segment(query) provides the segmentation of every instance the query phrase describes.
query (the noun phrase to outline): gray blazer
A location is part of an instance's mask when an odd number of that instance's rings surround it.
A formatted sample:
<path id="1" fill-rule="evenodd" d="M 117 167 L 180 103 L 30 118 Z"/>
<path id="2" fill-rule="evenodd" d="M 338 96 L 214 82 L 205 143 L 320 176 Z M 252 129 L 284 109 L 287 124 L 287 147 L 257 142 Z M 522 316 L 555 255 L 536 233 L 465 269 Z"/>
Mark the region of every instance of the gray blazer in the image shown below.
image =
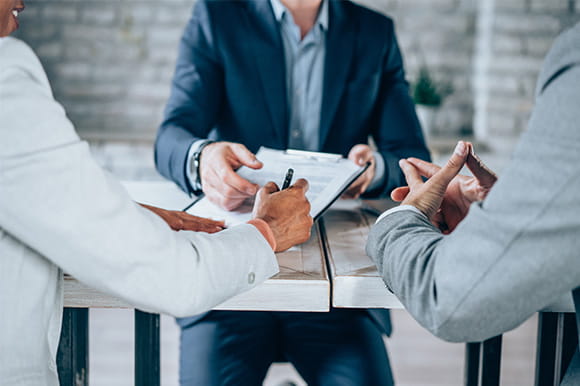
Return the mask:
<path id="1" fill-rule="evenodd" d="M 536 104 L 527 130 L 522 136 L 510 163 L 484 202 L 473 204 L 468 215 L 452 234 L 444 236 L 423 216 L 412 211 L 399 211 L 386 216 L 372 228 L 367 245 L 367 253 L 375 262 L 387 286 L 394 292 L 417 321 L 438 337 L 451 341 L 480 341 L 513 329 L 533 314 L 580 286 L 580 23 L 558 38 L 547 57 L 537 85 Z M 570 370 L 565 381 L 580 385 L 580 373 Z"/>

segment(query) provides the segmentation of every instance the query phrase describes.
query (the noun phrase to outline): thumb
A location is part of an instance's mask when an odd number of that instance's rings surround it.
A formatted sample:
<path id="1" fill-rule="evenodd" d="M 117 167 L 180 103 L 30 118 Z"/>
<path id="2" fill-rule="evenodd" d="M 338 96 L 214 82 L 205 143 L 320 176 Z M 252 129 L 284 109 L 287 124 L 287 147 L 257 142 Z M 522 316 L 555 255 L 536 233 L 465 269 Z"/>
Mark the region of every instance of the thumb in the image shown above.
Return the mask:
<path id="1" fill-rule="evenodd" d="M 242 164 L 253 169 L 259 169 L 264 165 L 256 157 L 253 153 L 248 150 L 244 145 L 240 144 L 235 144 L 231 146 L 231 149 L 234 154 Z"/>
<path id="2" fill-rule="evenodd" d="M 349 159 L 358 165 L 362 166 L 373 159 L 373 153 L 369 146 L 364 144 L 360 144 L 354 146 L 349 153 L 348 158 Z"/>
<path id="3" fill-rule="evenodd" d="M 407 186 L 403 186 L 405 187 L 399 187 L 395 189 L 391 192 L 391 199 L 397 202 L 400 202 L 404 200 L 409 193 L 411 189 Z"/>
<path id="4" fill-rule="evenodd" d="M 465 142 L 459 141 L 453 153 L 447 162 L 433 177 L 428 180 L 426 184 L 435 185 L 444 190 L 445 190 L 453 178 L 457 175 L 464 165 L 468 154 L 468 147 Z"/>

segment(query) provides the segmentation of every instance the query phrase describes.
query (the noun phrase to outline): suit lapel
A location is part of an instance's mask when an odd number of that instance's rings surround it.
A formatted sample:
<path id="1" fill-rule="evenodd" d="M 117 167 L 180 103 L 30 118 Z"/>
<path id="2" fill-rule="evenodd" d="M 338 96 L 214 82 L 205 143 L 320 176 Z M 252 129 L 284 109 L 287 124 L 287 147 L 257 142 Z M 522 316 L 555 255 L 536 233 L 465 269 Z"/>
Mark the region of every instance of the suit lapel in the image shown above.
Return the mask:
<path id="1" fill-rule="evenodd" d="M 325 65 L 320 127 L 320 149 L 324 146 L 342 96 L 347 79 L 354 52 L 355 42 L 355 29 L 352 20 L 348 20 L 348 16 L 345 11 L 344 6 L 342 1 L 329 0 L 329 26 L 327 34 Z"/>
<path id="2" fill-rule="evenodd" d="M 280 32 L 269 1 L 265 0 L 257 0 L 248 2 L 248 21 L 250 30 L 257 31 L 256 36 L 246 37 L 239 37 L 251 46 L 257 69 L 261 82 L 261 86 L 264 96 L 264 100 L 267 105 L 276 134 L 283 147 L 287 147 L 288 137 L 288 109 L 286 93 L 286 73 L 284 53 Z"/>

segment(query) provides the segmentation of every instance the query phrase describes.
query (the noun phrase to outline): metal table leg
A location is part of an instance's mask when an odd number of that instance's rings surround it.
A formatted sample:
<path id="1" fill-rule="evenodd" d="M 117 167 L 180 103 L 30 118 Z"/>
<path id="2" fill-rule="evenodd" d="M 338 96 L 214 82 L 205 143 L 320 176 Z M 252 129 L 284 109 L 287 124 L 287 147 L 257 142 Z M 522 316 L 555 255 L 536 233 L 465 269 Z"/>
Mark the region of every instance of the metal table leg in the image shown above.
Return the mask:
<path id="1" fill-rule="evenodd" d="M 481 383 L 482 386 L 499 386 L 500 382 L 501 355 L 502 347 L 502 334 L 493 338 L 491 338 L 483 342 L 482 351 L 482 360 Z"/>
<path id="2" fill-rule="evenodd" d="M 479 367 L 480 361 L 481 343 L 476 342 L 474 343 L 467 343 L 465 347 L 465 356 L 464 379 L 464 386 L 479 386 Z"/>
<path id="3" fill-rule="evenodd" d="M 567 369 L 578 346 L 578 338 L 576 318 L 575 314 L 571 313 L 560 313 L 558 316 L 558 337 L 556 350 L 557 356 L 555 379 L 556 379 L 559 385 L 563 379 Z"/>
<path id="4" fill-rule="evenodd" d="M 63 314 L 63 320 L 60 341 L 57 356 L 57 363 L 60 385 L 65 386 L 88 386 L 88 318 L 89 312 L 88 308 L 65 308 Z"/>
<path id="5" fill-rule="evenodd" d="M 555 313 L 540 313 L 538 324 L 538 331 L 536 361 L 535 382 L 536 386 L 552 385 L 556 386 L 560 384 L 562 379 L 576 349 L 578 342 L 578 337 L 576 329 L 576 322 L 574 314 Z"/>
<path id="6" fill-rule="evenodd" d="M 140 386 L 160 386 L 160 318 L 158 314 L 152 314 L 135 310 L 135 385 Z"/>

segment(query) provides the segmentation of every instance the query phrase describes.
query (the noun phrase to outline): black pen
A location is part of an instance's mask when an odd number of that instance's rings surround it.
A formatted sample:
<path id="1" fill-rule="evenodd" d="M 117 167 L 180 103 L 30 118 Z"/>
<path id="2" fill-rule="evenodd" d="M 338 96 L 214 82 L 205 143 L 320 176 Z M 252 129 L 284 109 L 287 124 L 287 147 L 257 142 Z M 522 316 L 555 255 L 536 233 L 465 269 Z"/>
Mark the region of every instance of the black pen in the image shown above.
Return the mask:
<path id="1" fill-rule="evenodd" d="M 287 171 L 281 190 L 287 189 L 290 185 L 293 177 L 294 170 L 291 168 L 290 167 Z"/>

